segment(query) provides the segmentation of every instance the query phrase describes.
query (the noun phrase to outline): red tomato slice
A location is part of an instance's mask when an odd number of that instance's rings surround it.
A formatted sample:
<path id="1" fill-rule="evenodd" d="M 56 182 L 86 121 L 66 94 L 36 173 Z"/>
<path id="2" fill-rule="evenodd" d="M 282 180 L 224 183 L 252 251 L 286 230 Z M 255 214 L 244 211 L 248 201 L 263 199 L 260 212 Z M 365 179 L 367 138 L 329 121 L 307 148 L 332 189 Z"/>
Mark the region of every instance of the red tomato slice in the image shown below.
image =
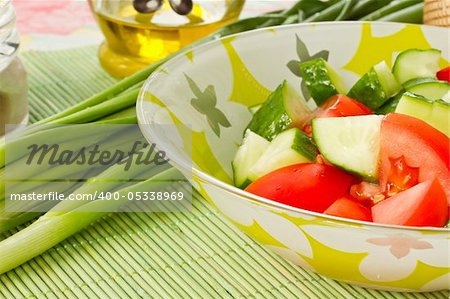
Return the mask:
<path id="1" fill-rule="evenodd" d="M 343 117 L 348 116 L 369 115 L 374 113 L 370 109 L 356 100 L 350 98 L 342 94 L 338 94 L 331 97 L 313 112 L 312 119 L 316 118 L 331 117 Z M 311 124 L 309 123 L 304 127 L 304 131 L 308 134 L 312 133 L 311 132 Z"/>
<path id="2" fill-rule="evenodd" d="M 450 66 L 449 66 L 437 72 L 436 76 L 439 80 L 446 81 L 450 82 Z"/>
<path id="3" fill-rule="evenodd" d="M 315 113 L 315 117 L 343 117 L 347 116 L 368 115 L 373 113 L 369 108 L 355 100 L 341 94 L 338 94 L 331 97 L 324 103 L 319 107 Z"/>
<path id="4" fill-rule="evenodd" d="M 324 214 L 340 217 L 352 219 L 357 220 L 368 221 L 372 221 L 372 218 L 370 209 L 352 200 L 345 198 L 340 198 L 333 203 L 329 208 L 325 210 Z"/>
<path id="5" fill-rule="evenodd" d="M 423 121 L 407 115 L 391 113 L 387 115 L 383 120 L 381 127 L 380 158 L 380 185 L 383 191 L 389 195 L 411 187 L 418 183 L 437 178 L 444 189 L 450 205 L 450 175 L 449 171 L 450 149 L 450 139 L 444 134 L 434 128 Z"/>
<path id="6" fill-rule="evenodd" d="M 423 182 L 405 191 L 399 193 L 379 203 L 372 207 L 372 213 L 373 221 L 377 223 L 413 226 L 426 226 L 443 227 L 448 219 L 448 207 L 446 195 L 438 180 L 434 179 Z"/>
<path id="7" fill-rule="evenodd" d="M 354 177 L 332 166 L 324 164 L 304 163 L 289 166 L 276 170 L 258 179 L 248 186 L 245 190 L 251 193 L 285 204 L 295 207 L 317 212 L 323 212 L 337 199 L 343 197 L 347 194 L 350 187 L 355 181 Z"/>

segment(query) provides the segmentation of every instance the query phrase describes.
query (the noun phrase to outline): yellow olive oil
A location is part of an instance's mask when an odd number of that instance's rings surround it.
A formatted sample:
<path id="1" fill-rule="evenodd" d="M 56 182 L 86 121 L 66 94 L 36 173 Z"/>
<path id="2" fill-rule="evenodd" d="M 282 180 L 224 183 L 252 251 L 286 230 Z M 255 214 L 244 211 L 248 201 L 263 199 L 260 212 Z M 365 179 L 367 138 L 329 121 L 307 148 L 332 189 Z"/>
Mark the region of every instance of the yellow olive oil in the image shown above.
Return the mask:
<path id="1" fill-rule="evenodd" d="M 167 0 L 160 9 L 153 13 L 144 14 L 136 12 L 131 1 L 100 1 L 91 0 L 90 4 L 106 40 L 100 47 L 99 56 L 102 66 L 111 74 L 116 77 L 125 77 L 152 63 L 161 59 L 198 39 L 212 32 L 237 18 L 244 4 L 244 0 L 222 0 L 194 1 L 193 9 L 189 14 L 184 16 L 176 14 L 171 8 Z"/>

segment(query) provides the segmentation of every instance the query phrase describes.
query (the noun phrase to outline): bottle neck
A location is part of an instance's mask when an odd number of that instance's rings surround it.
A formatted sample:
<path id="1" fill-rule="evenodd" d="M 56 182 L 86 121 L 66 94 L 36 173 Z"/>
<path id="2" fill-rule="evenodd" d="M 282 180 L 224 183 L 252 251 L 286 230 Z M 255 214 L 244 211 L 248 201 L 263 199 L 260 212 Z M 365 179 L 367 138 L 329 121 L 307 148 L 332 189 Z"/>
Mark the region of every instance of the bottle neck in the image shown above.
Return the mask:
<path id="1" fill-rule="evenodd" d="M 15 11 L 10 1 L 11 0 L 0 1 L 0 71 L 8 66 L 16 55 L 19 45 L 19 37 L 16 30 L 16 24 Z"/>

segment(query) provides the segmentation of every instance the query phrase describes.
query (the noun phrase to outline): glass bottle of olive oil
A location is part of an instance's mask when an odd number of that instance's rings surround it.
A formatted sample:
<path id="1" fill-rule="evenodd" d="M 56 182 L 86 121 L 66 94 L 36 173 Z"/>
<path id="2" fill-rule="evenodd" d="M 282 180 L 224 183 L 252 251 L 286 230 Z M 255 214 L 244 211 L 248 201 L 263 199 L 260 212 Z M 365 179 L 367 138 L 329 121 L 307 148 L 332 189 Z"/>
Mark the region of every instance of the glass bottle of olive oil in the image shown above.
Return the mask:
<path id="1" fill-rule="evenodd" d="M 147 13 L 140 12 L 136 7 L 136 0 L 89 0 L 91 8 L 106 39 L 99 49 L 99 58 L 102 65 L 110 74 L 116 77 L 124 77 L 130 75 L 153 62 L 161 59 L 190 43 L 214 31 L 227 23 L 237 19 L 245 0 L 207 0 L 191 1 L 190 12 L 184 15 L 177 13 L 173 7 L 174 3 L 180 3 L 184 0 L 164 0 L 139 1 L 143 2 L 158 2 L 161 6 L 153 12 Z"/>

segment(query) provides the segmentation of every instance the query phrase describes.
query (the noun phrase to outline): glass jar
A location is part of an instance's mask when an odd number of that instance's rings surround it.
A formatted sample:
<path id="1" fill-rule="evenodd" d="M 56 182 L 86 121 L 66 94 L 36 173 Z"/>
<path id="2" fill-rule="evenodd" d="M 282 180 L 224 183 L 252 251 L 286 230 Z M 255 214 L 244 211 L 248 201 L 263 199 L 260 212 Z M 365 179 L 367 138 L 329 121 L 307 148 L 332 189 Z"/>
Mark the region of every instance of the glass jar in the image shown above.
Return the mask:
<path id="1" fill-rule="evenodd" d="M 26 72 L 20 60 L 17 56 L 17 52 L 19 45 L 19 38 L 15 26 L 15 12 L 9 0 L 4 1 L 0 1 L 0 136 L 4 135 L 6 131 L 6 125 L 11 124 L 26 124 L 28 120 L 27 85 L 27 79 Z"/>
<path id="2" fill-rule="evenodd" d="M 244 4 L 245 0 L 139 0 L 89 0 L 90 6 L 106 39 L 99 49 L 99 57 L 101 65 L 112 75 L 116 77 L 125 77 L 147 66 L 151 63 L 159 60 L 230 22 L 238 18 Z M 176 8 L 186 3 L 191 3 L 190 9 L 181 11 Z M 150 9 L 151 5 L 156 5 L 153 12 L 143 12 Z"/>

